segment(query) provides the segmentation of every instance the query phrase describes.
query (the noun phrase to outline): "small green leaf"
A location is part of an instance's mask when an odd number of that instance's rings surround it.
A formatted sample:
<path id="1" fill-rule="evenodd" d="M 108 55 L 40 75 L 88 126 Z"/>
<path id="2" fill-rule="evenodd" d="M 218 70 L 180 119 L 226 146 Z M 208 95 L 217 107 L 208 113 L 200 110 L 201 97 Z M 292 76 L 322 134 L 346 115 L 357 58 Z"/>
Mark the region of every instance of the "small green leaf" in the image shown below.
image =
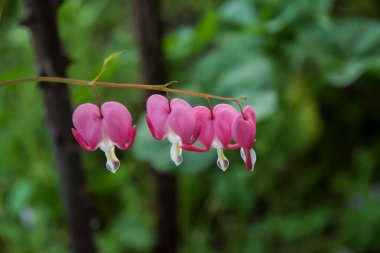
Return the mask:
<path id="1" fill-rule="evenodd" d="M 122 51 L 115 52 L 105 58 L 103 62 L 103 66 L 101 70 L 97 76 L 93 79 L 91 83 L 93 84 L 94 83 L 98 80 L 108 67 L 108 66 L 122 54 L 126 52 L 126 50 L 122 50 Z"/>
<path id="2" fill-rule="evenodd" d="M 122 50 L 122 51 L 115 52 L 110 55 L 107 57 L 105 59 L 103 63 L 103 68 L 105 68 L 109 66 L 113 61 L 113 60 L 117 59 L 120 55 L 126 52 L 126 50 Z"/>

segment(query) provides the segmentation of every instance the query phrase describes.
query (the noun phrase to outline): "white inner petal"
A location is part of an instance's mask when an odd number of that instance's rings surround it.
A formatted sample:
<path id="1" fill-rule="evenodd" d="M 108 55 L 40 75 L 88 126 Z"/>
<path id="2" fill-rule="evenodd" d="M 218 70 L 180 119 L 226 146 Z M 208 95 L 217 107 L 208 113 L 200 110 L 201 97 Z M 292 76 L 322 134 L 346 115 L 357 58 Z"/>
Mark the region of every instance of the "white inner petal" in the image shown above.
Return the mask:
<path id="1" fill-rule="evenodd" d="M 240 149 L 240 154 L 244 162 L 246 162 L 246 156 L 243 148 Z"/>
<path id="2" fill-rule="evenodd" d="M 215 140 L 213 140 L 211 145 L 213 146 L 211 147 L 218 149 L 219 148 L 223 148 L 223 146 L 220 141 L 216 138 L 213 139 Z"/>
<path id="3" fill-rule="evenodd" d="M 105 153 L 107 160 L 106 165 L 107 169 L 113 173 L 115 173 L 118 169 L 120 167 L 120 163 L 117 157 L 116 157 L 114 144 L 108 137 L 104 137 L 100 143 L 99 144 L 99 148 Z"/>
<path id="4" fill-rule="evenodd" d="M 178 166 L 183 162 L 182 153 L 182 147 L 181 149 L 182 142 L 180 137 L 172 132 L 173 131 L 169 131 L 168 135 L 168 139 L 172 144 L 170 151 L 170 155 L 172 160 L 175 164 L 177 166 Z"/>
<path id="5" fill-rule="evenodd" d="M 224 171 L 228 168 L 229 164 L 229 162 L 227 158 L 225 156 L 223 152 L 223 148 L 217 148 L 218 159 L 217 160 L 217 166 Z"/>
<path id="6" fill-rule="evenodd" d="M 250 150 L 251 161 L 252 163 L 252 169 L 253 171 L 254 167 L 256 161 L 256 154 L 254 150 L 253 149 L 252 147 Z M 243 148 L 241 148 L 240 151 L 241 156 L 244 162 L 246 162 L 246 156 Z"/>

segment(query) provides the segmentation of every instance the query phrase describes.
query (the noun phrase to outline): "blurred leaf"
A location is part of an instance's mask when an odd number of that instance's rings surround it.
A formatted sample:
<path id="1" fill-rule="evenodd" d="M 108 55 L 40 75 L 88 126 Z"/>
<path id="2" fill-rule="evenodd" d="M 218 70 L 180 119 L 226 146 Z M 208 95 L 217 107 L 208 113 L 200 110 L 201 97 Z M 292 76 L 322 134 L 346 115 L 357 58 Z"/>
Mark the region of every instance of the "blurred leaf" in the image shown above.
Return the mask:
<path id="1" fill-rule="evenodd" d="M 166 54 L 168 55 L 169 59 L 175 60 L 183 59 L 187 57 L 191 54 L 194 47 L 195 34 L 195 30 L 189 27 L 183 27 L 179 29 L 174 33 L 168 35 L 165 40 L 165 44 Z"/>
<path id="2" fill-rule="evenodd" d="M 142 251 L 146 251 L 151 250 L 154 244 L 154 236 L 151 229 L 150 230 L 144 216 L 144 213 L 138 213 L 130 213 L 117 218 L 111 225 L 111 230 L 108 236 L 108 240 L 101 241 L 101 247 L 104 252 L 120 252 L 127 248 L 134 250 Z M 120 247 L 116 249 L 112 244 L 114 243 Z"/>
<path id="3" fill-rule="evenodd" d="M 376 59 L 380 58 L 380 22 L 362 18 L 346 18 L 336 20 L 332 27 L 310 27 L 301 35 L 300 39 L 301 45 L 308 54 L 317 64 L 328 82 L 334 85 L 341 86 L 346 86 L 353 83 L 356 80 L 365 72 L 369 69 L 380 69 L 379 63 Z"/>
<path id="4" fill-rule="evenodd" d="M 221 7 L 220 12 L 220 16 L 222 20 L 238 25 L 245 25 L 253 23 L 256 19 L 255 10 L 254 12 L 253 6 L 247 1 L 242 0 L 238 1 L 229 1 L 227 2 Z"/>
<path id="5" fill-rule="evenodd" d="M 205 47 L 214 37 L 217 29 L 218 19 L 217 13 L 213 11 L 209 11 L 204 15 L 203 16 L 201 20 L 197 26 L 195 30 L 194 47 L 194 49 L 195 53 L 200 52 L 200 50 L 204 49 Z"/>
<path id="6" fill-rule="evenodd" d="M 188 58 L 197 54 L 203 50 L 211 41 L 214 37 L 217 28 L 218 20 L 218 16 L 214 11 L 210 11 L 203 15 L 203 16 L 199 23 L 194 28 L 188 27 L 182 27 L 176 31 L 166 36 L 164 43 L 166 52 L 170 60 L 179 60 Z"/>
<path id="7" fill-rule="evenodd" d="M 219 38 L 219 46 L 199 60 L 193 72 L 193 82 L 199 85 L 197 89 L 222 96 L 235 97 L 248 96 L 247 104 L 253 104 L 255 108 L 259 120 L 269 116 L 273 113 L 277 105 L 277 96 L 275 88 L 277 83 L 276 70 L 268 56 L 263 53 L 263 47 L 264 43 L 261 39 L 248 34 L 232 34 L 226 33 L 223 37 Z"/>
<path id="8" fill-rule="evenodd" d="M 20 10 L 20 2 L 16 1 L 4 0 L 0 0 L 0 31 L 3 32 L 7 31 L 8 29 L 16 19 Z M 1 38 L 4 39 L 4 37 Z"/>
<path id="9" fill-rule="evenodd" d="M 28 202 L 30 201 L 33 194 L 33 190 L 34 190 L 31 182 L 26 180 L 18 180 L 17 182 L 12 189 L 7 202 L 8 202 L 9 209 L 13 212 L 14 215 L 18 216 L 23 208 L 27 205 L 31 203 Z"/>
<path id="10" fill-rule="evenodd" d="M 252 104 L 256 111 L 258 120 L 260 120 L 271 115 L 277 107 L 277 96 L 274 89 L 276 81 L 274 69 L 270 61 L 265 57 L 258 55 L 256 55 L 251 58 L 249 57 L 233 66 L 222 70 L 219 75 L 219 81 L 213 88 L 213 93 L 224 96 L 237 97 L 246 96 L 248 97 L 247 104 Z"/>

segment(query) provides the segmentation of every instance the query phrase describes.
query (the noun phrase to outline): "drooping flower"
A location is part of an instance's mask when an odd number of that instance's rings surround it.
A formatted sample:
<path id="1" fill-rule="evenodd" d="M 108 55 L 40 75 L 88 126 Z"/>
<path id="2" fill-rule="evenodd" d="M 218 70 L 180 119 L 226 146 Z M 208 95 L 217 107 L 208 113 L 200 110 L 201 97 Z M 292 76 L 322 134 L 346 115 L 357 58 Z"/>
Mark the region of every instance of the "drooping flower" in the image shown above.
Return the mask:
<path id="1" fill-rule="evenodd" d="M 238 112 L 231 105 L 225 104 L 217 104 L 212 110 L 212 112 L 209 108 L 202 106 L 197 106 L 193 109 L 195 113 L 197 123 L 200 127 L 201 131 L 198 140 L 204 147 L 200 147 L 193 145 L 182 145 L 183 149 L 191 151 L 202 152 L 209 150 L 212 147 L 217 150 L 218 157 L 217 162 L 217 166 L 224 171 L 228 168 L 229 164 L 228 160 L 223 153 L 224 148 L 232 149 L 241 147 L 237 144 L 232 145 L 230 144 L 232 137 L 231 128 L 234 119 L 238 116 Z"/>
<path id="2" fill-rule="evenodd" d="M 191 145 L 196 139 L 199 134 L 200 129 L 196 127 L 196 122 L 194 113 L 191 106 L 186 101 L 177 98 L 172 100 L 170 102 L 162 95 L 155 94 L 149 97 L 147 101 L 147 112 L 146 121 L 153 137 L 158 140 L 161 140 L 166 137 L 172 144 L 170 152 L 171 158 L 177 166 L 181 164 L 183 160 L 182 155 L 182 150 L 181 145 L 186 144 Z"/>
<path id="3" fill-rule="evenodd" d="M 251 171 L 253 170 L 256 159 L 256 154 L 252 147 L 255 141 L 256 131 L 256 118 L 254 110 L 251 106 L 246 106 L 241 114 L 237 116 L 233 122 L 232 127 L 232 135 L 237 144 L 239 144 L 241 147 L 240 153 L 242 158 L 246 164 L 246 168 Z"/>
<path id="4" fill-rule="evenodd" d="M 100 108 L 96 105 L 89 103 L 83 104 L 77 107 L 73 114 L 73 121 L 74 127 L 72 130 L 74 137 L 83 148 L 88 151 L 94 151 L 99 147 L 105 154 L 107 159 L 106 168 L 114 173 L 119 169 L 120 163 L 115 154 L 115 145 L 120 149 L 128 149 L 133 143 L 136 132 L 136 126 L 132 126 L 132 119 L 129 111 L 125 106 L 117 102 L 105 102 Z"/>

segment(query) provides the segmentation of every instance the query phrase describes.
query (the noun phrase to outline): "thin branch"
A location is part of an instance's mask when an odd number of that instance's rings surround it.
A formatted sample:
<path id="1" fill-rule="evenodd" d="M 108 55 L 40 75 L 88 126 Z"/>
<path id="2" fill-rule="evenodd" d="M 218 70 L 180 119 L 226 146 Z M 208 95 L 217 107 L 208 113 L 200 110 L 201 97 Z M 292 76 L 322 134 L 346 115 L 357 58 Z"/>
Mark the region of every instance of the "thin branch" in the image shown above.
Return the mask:
<path id="1" fill-rule="evenodd" d="M 180 94 L 188 95 L 192 96 L 205 98 L 207 100 L 211 98 L 219 100 L 239 102 L 240 100 L 244 100 L 248 99 L 244 96 L 239 98 L 232 98 L 197 92 L 183 90 L 168 88 L 168 84 L 159 85 L 137 84 L 114 83 L 110 82 L 97 82 L 74 79 L 57 77 L 31 77 L 29 78 L 23 78 L 11 80 L 10 81 L 0 82 L 0 87 L 16 84 L 28 82 L 50 82 L 70 84 L 76 85 L 87 86 L 100 86 L 118 88 L 123 88 L 138 89 L 158 91 Z"/>

